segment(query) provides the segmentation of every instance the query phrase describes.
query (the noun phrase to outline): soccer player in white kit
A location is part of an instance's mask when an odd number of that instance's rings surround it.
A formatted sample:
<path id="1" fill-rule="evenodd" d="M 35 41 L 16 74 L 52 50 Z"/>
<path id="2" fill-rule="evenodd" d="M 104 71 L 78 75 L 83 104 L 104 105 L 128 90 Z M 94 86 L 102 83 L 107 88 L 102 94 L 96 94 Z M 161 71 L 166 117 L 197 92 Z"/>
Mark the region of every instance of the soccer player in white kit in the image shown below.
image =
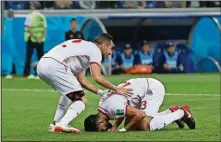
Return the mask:
<path id="1" fill-rule="evenodd" d="M 61 95 L 54 119 L 53 124 L 50 124 L 49 129 L 50 132 L 66 132 L 79 133 L 81 131 L 68 125 L 71 121 L 79 115 L 85 108 L 87 102 L 85 96 L 83 89 L 84 88 L 92 92 L 101 96 L 105 93 L 101 90 L 92 85 L 85 77 L 85 70 L 90 66 L 92 77 L 94 81 L 106 88 L 118 93 L 122 95 L 129 95 L 131 90 L 124 88 L 115 86 L 111 83 L 104 77 L 101 75 L 100 66 L 102 59 L 106 57 L 112 53 L 113 43 L 113 39 L 108 33 L 102 33 L 96 37 L 93 42 L 90 42 L 79 39 L 74 39 L 66 41 L 58 45 L 53 48 L 42 57 L 39 62 L 37 68 L 37 73 L 40 78 L 49 85 L 56 90 L 60 92 Z"/>
<path id="2" fill-rule="evenodd" d="M 188 106 L 183 106 L 180 108 L 177 106 L 173 106 L 166 110 L 162 112 L 158 113 L 160 105 L 162 104 L 165 93 L 164 87 L 162 83 L 155 79 L 149 78 L 138 78 L 134 79 L 131 79 L 120 85 L 126 88 L 130 88 L 134 91 L 132 96 L 121 96 L 114 92 L 110 92 L 106 94 L 101 97 L 98 109 L 99 113 L 100 114 L 92 115 L 85 119 L 85 131 L 106 131 L 111 128 L 111 131 L 116 131 L 117 128 L 121 123 L 126 116 L 125 127 L 120 131 L 125 131 L 130 129 L 143 130 L 155 130 L 160 129 L 167 125 L 171 123 L 182 119 L 191 129 L 195 127 L 195 123 L 191 116 L 187 115 L 191 113 Z M 111 119 L 116 120 L 113 126 L 107 121 Z"/>

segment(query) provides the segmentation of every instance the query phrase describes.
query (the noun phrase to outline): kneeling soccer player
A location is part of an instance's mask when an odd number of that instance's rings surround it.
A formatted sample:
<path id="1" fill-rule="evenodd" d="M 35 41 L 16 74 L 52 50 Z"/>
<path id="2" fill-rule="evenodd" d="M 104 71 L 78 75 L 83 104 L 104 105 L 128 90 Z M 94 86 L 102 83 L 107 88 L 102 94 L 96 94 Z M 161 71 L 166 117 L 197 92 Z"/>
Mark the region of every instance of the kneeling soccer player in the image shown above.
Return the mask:
<path id="1" fill-rule="evenodd" d="M 173 106 L 168 109 L 161 112 L 159 112 L 159 109 L 163 102 L 165 94 L 165 89 L 163 84 L 159 81 L 153 78 L 132 78 L 134 79 L 130 79 L 125 82 L 118 85 L 118 87 L 120 87 L 129 88 L 133 90 L 133 94 L 130 96 L 126 96 L 127 101 L 128 105 L 136 108 L 145 113 L 145 115 L 151 116 L 151 117 L 163 115 L 172 113 L 174 110 Z M 102 96 L 99 109 L 102 111 L 103 106 L 105 99 L 114 93 L 115 92 L 109 92 L 109 93 Z M 180 128 L 184 128 L 184 125 L 182 121 L 180 120 L 176 120 L 175 122 L 179 127 Z"/>
<path id="2" fill-rule="evenodd" d="M 117 127 L 120 125 L 124 118 L 124 117 L 128 118 L 126 119 L 124 128 L 123 128 L 118 131 L 137 130 L 146 130 L 144 131 L 150 130 L 152 131 L 161 129 L 168 125 L 177 120 L 182 120 L 187 124 L 190 129 L 195 129 L 195 122 L 190 111 L 189 107 L 185 105 L 179 108 L 174 106 L 173 107 L 174 112 L 168 113 L 170 114 L 151 116 L 145 115 L 145 113 L 139 110 L 134 107 L 128 105 L 128 100 L 123 96 L 121 96 L 117 94 L 112 94 L 105 98 L 105 100 L 101 98 L 102 103 L 102 107 L 98 108 L 99 113 L 94 115 L 91 115 L 85 119 L 84 123 L 85 131 L 93 132 L 100 131 L 116 131 Z M 107 121 L 112 120 L 116 120 L 113 126 L 113 128 L 110 122 Z"/>

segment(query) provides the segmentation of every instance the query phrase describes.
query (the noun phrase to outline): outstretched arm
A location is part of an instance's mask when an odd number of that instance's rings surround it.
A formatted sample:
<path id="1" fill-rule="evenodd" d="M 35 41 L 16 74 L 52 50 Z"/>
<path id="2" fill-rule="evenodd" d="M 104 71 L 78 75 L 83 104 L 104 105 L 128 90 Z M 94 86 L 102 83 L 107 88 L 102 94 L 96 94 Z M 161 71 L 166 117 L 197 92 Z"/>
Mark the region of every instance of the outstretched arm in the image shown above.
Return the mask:
<path id="1" fill-rule="evenodd" d="M 79 72 L 75 74 L 78 80 L 82 86 L 84 88 L 90 91 L 91 92 L 92 92 L 101 96 L 102 96 L 104 92 L 101 90 L 97 88 L 88 81 L 85 76 L 85 71 L 81 71 L 83 72 Z"/>
<path id="2" fill-rule="evenodd" d="M 96 63 L 91 63 L 91 70 L 92 76 L 94 81 L 106 88 L 114 91 L 117 93 L 124 95 L 130 95 L 131 93 L 130 91 L 132 90 L 130 89 L 117 87 L 108 81 L 105 77 L 101 75 L 100 66 Z"/>
<path id="3" fill-rule="evenodd" d="M 112 128 L 111 129 L 112 132 L 115 132 L 116 130 L 122 122 L 124 119 L 124 117 L 123 117 L 116 119 Z"/>
<path id="4" fill-rule="evenodd" d="M 145 116 L 144 112 L 142 112 L 139 110 L 133 107 L 127 106 L 126 117 L 131 117 L 130 123 L 129 121 L 126 125 L 125 125 L 123 129 L 119 130 L 120 131 L 126 131 L 130 129 L 131 128 L 136 125 L 136 123 L 140 122 L 141 120 L 145 118 Z"/>

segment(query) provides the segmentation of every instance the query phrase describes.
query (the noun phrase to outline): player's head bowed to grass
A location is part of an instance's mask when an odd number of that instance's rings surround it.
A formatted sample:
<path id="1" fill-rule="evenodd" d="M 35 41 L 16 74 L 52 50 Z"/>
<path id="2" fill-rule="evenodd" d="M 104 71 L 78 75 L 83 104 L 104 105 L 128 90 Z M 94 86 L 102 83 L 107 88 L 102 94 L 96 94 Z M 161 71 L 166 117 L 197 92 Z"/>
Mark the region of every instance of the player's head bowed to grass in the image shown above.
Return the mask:
<path id="1" fill-rule="evenodd" d="M 125 122 L 124 127 L 118 131 L 122 132 L 130 130 L 135 130 L 150 131 L 159 130 L 170 124 L 174 122 L 176 122 L 180 128 L 184 128 L 184 124 L 185 122 L 190 129 L 195 129 L 195 122 L 190 111 L 190 110 L 189 106 L 185 105 L 181 107 L 175 106 L 175 105 L 170 107 L 171 113 L 152 117 L 147 115 L 147 116 L 139 110 L 135 108 L 130 107 L 126 110 L 126 114 L 119 117 L 115 116 L 117 118 L 113 119 L 115 120 L 113 127 L 112 125 L 109 121 L 110 117 L 102 112 L 100 112 L 97 114 L 93 114 L 87 117 L 84 122 L 84 128 L 86 132 L 99 132 L 110 131 L 115 132 L 120 124 L 125 118 Z"/>
<path id="2" fill-rule="evenodd" d="M 119 126 L 125 118 L 124 128 L 118 131 L 137 130 L 141 130 L 145 131 L 152 130 L 158 130 L 163 128 L 173 122 L 177 123 L 180 128 L 184 128 L 184 124 L 185 122 L 190 129 L 195 129 L 195 122 L 192 116 L 189 106 L 185 105 L 181 107 L 174 105 L 170 107 L 166 110 L 161 112 L 158 112 L 163 100 L 165 92 L 164 87 L 161 82 L 155 79 L 151 78 L 138 78 L 134 79 L 131 79 L 120 85 L 120 86 L 132 88 L 134 92 L 132 96 L 127 96 L 127 97 L 120 95 L 115 92 L 108 92 L 101 97 L 98 109 L 98 114 L 94 115 L 91 115 L 85 119 L 84 123 L 85 131 L 117 131 L 118 126 Z M 115 120 L 112 128 L 108 120 Z"/>

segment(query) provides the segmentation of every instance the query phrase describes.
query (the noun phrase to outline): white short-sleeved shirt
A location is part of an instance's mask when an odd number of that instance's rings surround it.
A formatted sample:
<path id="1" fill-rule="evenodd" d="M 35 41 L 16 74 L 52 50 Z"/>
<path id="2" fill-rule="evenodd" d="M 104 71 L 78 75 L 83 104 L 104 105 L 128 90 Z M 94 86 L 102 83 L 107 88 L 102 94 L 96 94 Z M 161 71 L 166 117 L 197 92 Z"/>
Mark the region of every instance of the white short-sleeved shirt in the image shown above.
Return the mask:
<path id="1" fill-rule="evenodd" d="M 151 115 L 156 112 L 157 113 L 161 104 L 162 104 L 165 93 L 165 90 L 163 84 L 157 80 L 152 78 L 138 78 L 134 79 L 131 79 L 119 85 L 117 85 L 125 88 L 129 88 L 133 89 L 133 93 L 131 96 L 127 97 L 110 92 L 107 93 L 101 97 L 99 104 L 98 110 L 103 113 L 109 116 L 111 120 L 112 119 L 115 119 L 120 117 L 124 117 L 126 114 L 126 107 L 127 105 L 142 110 L 140 111 L 144 111 L 146 115 L 154 116 L 155 115 Z M 142 101 L 145 101 L 145 104 L 142 103 Z M 121 112 L 120 114 L 118 113 Z"/>
<path id="2" fill-rule="evenodd" d="M 128 102 L 126 98 L 124 96 L 116 94 L 110 94 L 112 95 L 107 95 L 101 98 L 100 103 L 98 109 L 98 111 L 108 116 L 110 116 L 108 117 L 112 120 L 118 119 L 116 118 L 124 117 L 126 114 Z"/>
<path id="3" fill-rule="evenodd" d="M 74 73 L 84 71 L 89 67 L 91 63 L 95 63 L 99 65 L 101 64 L 102 56 L 102 54 L 100 50 L 94 43 L 79 39 L 70 39 L 72 40 L 68 40 L 58 45 L 53 48 L 42 57 L 49 57 L 54 59 L 58 61 L 71 68 L 71 71 Z"/>
<path id="4" fill-rule="evenodd" d="M 128 96 L 127 98 L 130 106 L 135 107 L 139 109 L 140 107 L 141 101 L 145 96 L 147 94 L 148 86 L 149 88 L 148 83 L 148 82 L 147 78 L 137 78 L 133 79 L 130 79 L 123 83 L 117 86 L 124 86 L 124 88 L 131 88 L 133 91 L 133 96 L 132 94 L 129 98 Z"/>

